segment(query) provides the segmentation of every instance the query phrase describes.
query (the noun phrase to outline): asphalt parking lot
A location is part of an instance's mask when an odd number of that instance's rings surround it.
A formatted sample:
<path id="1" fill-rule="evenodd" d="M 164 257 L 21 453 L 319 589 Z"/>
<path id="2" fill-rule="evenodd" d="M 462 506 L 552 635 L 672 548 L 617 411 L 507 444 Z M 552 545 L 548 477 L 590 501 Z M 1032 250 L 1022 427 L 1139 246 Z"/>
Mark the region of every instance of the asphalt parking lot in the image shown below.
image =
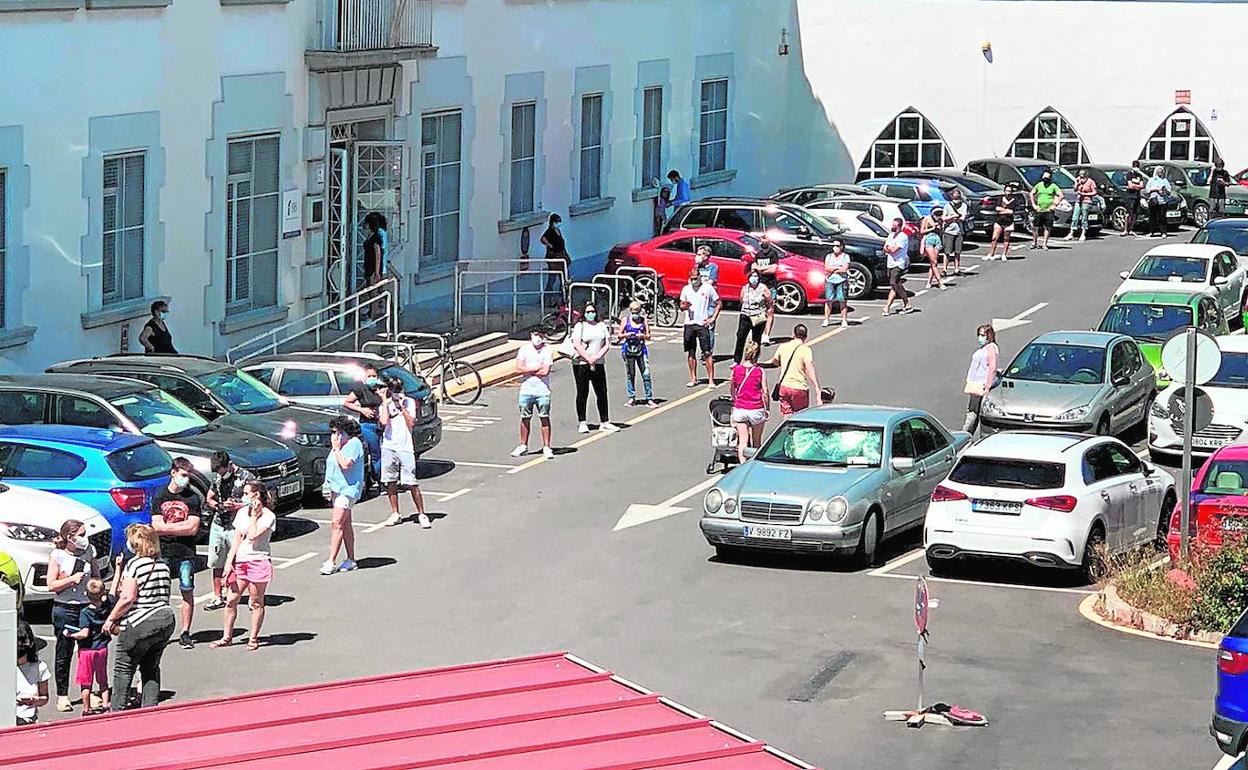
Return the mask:
<path id="1" fill-rule="evenodd" d="M 1068 576 L 1017 569 L 934 579 L 927 697 L 974 708 L 992 720 L 988 729 L 907 728 L 882 720 L 882 711 L 912 707 L 916 694 L 913 577 L 927 572 L 915 540 L 886 543 L 883 565 L 859 572 L 843 564 L 767 556 L 721 564 L 696 527 L 709 454 L 707 401 L 725 387 L 686 389 L 683 353 L 667 332 L 651 346 L 658 409 L 624 407 L 623 364 L 609 357 L 612 419 L 625 427 L 617 434 L 577 434 L 570 371 L 562 363 L 553 376 L 556 459 L 508 457 L 515 442 L 515 388 L 491 387 L 473 408 L 446 407 L 444 442 L 422 462 L 421 477 L 434 528 L 383 527 L 385 500 L 372 499 L 357 508 L 359 573 L 318 576 L 328 542 L 327 511 L 311 509 L 282 520 L 273 552 L 278 559 L 262 650 L 207 648 L 219 633 L 220 613 L 196 612 L 196 650 L 166 652 L 164 689 L 179 700 L 554 650 L 568 650 L 822 767 L 1043 768 L 1091 764 L 1110 767 L 1213 767 L 1221 755 L 1207 733 L 1215 666 L 1212 652 L 1114 633 L 1085 621 L 1076 609 L 1091 588 Z M 850 329 L 820 329 L 818 315 L 808 317 L 820 379 L 838 390 L 838 401 L 919 406 L 957 429 L 965 408 L 961 387 L 977 324 L 994 319 L 1022 320 L 998 335 L 1005 359 L 1041 331 L 1092 327 L 1124 270 L 1157 241 L 1108 237 L 1069 248 L 1057 242 L 1049 253 L 1018 249 L 1009 264 L 981 262 L 971 250 L 964 263 L 975 270 L 947 291 L 919 291 L 914 314 L 881 318 L 882 300 L 859 303 Z M 729 351 L 736 318 L 726 314 L 719 320 L 719 351 Z M 623 523 L 630 505 L 655 506 Z M 795 320 L 781 318 L 775 336 L 787 335 Z M 199 593 L 207 595 L 208 574 L 201 572 Z"/>

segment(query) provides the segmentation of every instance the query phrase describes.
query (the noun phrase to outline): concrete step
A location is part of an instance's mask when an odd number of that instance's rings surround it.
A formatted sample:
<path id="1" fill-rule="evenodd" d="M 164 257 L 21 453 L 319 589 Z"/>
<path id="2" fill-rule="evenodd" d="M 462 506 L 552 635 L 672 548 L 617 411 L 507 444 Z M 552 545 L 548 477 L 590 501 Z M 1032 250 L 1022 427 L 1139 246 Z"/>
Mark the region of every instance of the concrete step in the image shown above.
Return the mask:
<path id="1" fill-rule="evenodd" d="M 510 341 L 507 335 L 501 332 L 492 332 L 451 345 L 457 359 L 466 359 L 480 352 L 506 343 Z M 435 348 L 417 354 L 416 358 L 423 369 L 428 369 L 437 365 L 440 361 L 440 356 Z M 430 344 L 434 344 L 431 339 Z"/>
<path id="2" fill-rule="evenodd" d="M 476 344 L 465 349 L 474 351 L 466 355 L 458 355 L 459 351 L 457 346 L 457 359 L 473 365 L 481 375 L 483 388 L 515 376 L 514 360 L 517 352 L 523 343 L 508 338 L 504 335 L 498 334 L 491 345 Z M 440 385 L 440 378 L 434 368 L 437 364 L 427 365 L 422 362 L 422 367 L 431 386 L 436 387 Z"/>

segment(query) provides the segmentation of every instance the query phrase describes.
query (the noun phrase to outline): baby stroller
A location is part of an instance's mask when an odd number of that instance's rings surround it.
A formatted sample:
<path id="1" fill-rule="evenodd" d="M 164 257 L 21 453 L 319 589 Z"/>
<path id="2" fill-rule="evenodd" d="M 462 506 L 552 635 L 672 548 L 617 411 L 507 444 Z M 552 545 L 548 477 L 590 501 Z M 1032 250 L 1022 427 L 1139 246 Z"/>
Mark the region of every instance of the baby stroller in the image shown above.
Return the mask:
<path id="1" fill-rule="evenodd" d="M 709 407 L 711 426 L 711 435 L 712 457 L 706 468 L 706 474 L 715 473 L 716 465 L 722 463 L 723 471 L 727 471 L 729 465 L 737 461 L 737 430 L 731 423 L 733 400 L 731 396 L 722 395 L 710 400 Z"/>

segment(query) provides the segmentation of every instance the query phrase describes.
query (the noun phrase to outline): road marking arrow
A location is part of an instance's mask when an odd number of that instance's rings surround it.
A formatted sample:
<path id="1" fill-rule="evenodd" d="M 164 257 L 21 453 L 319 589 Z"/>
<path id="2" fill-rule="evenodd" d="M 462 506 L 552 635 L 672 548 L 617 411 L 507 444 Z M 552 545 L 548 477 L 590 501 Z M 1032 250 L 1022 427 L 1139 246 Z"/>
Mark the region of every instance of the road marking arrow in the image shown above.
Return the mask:
<path id="1" fill-rule="evenodd" d="M 624 514 L 614 526 L 613 532 L 658 520 L 689 511 L 689 508 L 675 506 L 675 504 L 695 495 L 715 484 L 722 477 L 715 476 L 702 482 L 657 504 L 644 504 L 638 503 L 629 505 Z"/>
<path id="2" fill-rule="evenodd" d="M 994 331 L 999 332 L 1012 328 L 1029 324 L 1031 321 L 1025 319 L 1029 316 L 1048 306 L 1048 302 L 1039 302 L 1030 308 L 1010 318 L 1005 319 L 999 318 L 992 318 L 992 324 Z"/>

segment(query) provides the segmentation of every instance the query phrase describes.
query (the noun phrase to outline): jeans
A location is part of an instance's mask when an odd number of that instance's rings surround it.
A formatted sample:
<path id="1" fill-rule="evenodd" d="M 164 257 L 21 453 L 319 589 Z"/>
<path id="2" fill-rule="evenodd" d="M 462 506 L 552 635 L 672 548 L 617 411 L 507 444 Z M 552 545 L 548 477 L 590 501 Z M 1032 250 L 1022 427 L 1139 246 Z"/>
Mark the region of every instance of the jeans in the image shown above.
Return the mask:
<path id="1" fill-rule="evenodd" d="M 733 359 L 734 363 L 741 363 L 747 338 L 752 338 L 756 345 L 761 345 L 761 340 L 766 324 L 753 324 L 748 316 L 743 313 L 739 315 L 738 326 L 734 348 Z"/>
<path id="2" fill-rule="evenodd" d="M 624 356 L 626 367 L 626 389 L 627 397 L 632 401 L 635 397 L 635 371 L 640 370 L 646 400 L 651 400 L 653 396 L 651 374 L 648 357 L 644 355 L 639 357 Z"/>
<path id="3" fill-rule="evenodd" d="M 1088 225 L 1089 215 L 1092 204 L 1091 202 L 1075 202 L 1073 209 L 1070 232 L 1073 234 L 1077 229 L 1086 232 Z"/>
<path id="4" fill-rule="evenodd" d="M 1165 217 L 1165 204 L 1160 201 L 1149 200 L 1149 215 L 1150 219 L 1149 234 L 1159 233 L 1163 235 L 1167 235 L 1167 225 Z"/>
<path id="5" fill-rule="evenodd" d="M 360 422 L 361 436 L 367 449 L 372 471 L 372 478 L 376 480 L 380 479 L 381 465 L 381 456 L 380 445 L 381 429 L 379 423 L 371 422 Z"/>
<path id="6" fill-rule="evenodd" d="M 576 397 L 575 401 L 578 422 L 586 422 L 586 412 L 589 389 L 591 382 L 595 392 L 600 422 L 609 422 L 606 375 L 605 366 L 601 362 L 592 367 L 582 364 L 574 364 L 572 368 L 576 387 Z"/>
<path id="7" fill-rule="evenodd" d="M 76 640 L 63 636 L 66 626 L 78 629 L 80 612 L 86 605 L 55 602 L 52 608 L 52 622 L 56 640 L 55 647 L 54 674 L 57 696 L 67 696 L 69 692 L 71 662 L 75 656 Z"/>
<path id="8" fill-rule="evenodd" d="M 141 622 L 122 630 L 115 643 L 111 711 L 121 711 L 125 706 L 135 672 L 139 672 L 141 684 L 141 706 L 146 708 L 157 705 L 160 689 L 160 662 L 166 645 L 176 629 L 176 620 L 172 607 L 161 607 Z"/>

